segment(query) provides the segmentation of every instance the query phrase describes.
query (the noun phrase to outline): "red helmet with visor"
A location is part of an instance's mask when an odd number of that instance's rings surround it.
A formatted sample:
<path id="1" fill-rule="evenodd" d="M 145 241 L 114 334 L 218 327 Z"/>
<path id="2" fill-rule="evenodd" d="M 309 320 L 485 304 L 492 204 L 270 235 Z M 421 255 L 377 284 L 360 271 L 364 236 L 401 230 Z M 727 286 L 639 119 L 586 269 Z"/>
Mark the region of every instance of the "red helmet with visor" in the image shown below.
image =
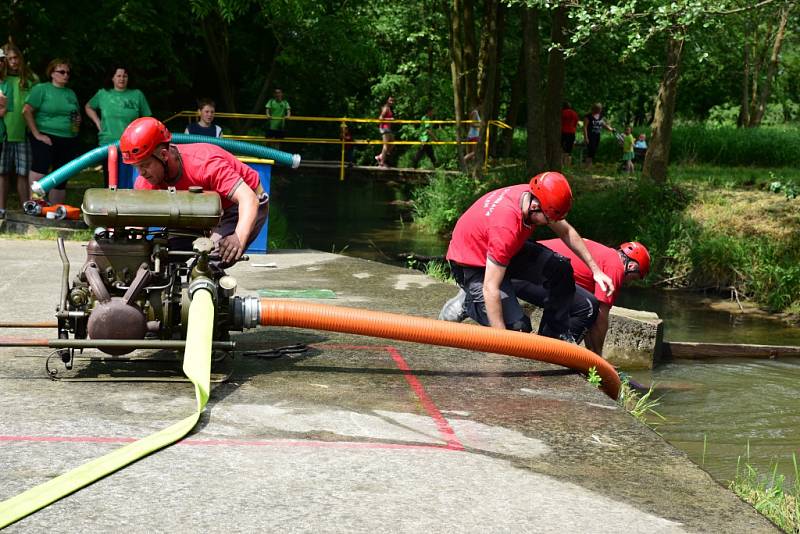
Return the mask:
<path id="1" fill-rule="evenodd" d="M 530 188 L 531 192 L 539 202 L 541 210 L 550 222 L 558 221 L 564 219 L 571 208 L 573 199 L 571 189 L 567 180 L 564 175 L 558 172 L 545 172 L 537 175 L 530 180 Z"/>
<path id="2" fill-rule="evenodd" d="M 169 143 L 172 135 L 163 123 L 152 117 L 142 117 L 130 123 L 124 131 L 120 139 L 120 149 L 124 163 L 131 165 L 139 164 L 150 156 L 160 144 Z"/>
<path id="3" fill-rule="evenodd" d="M 620 251 L 629 259 L 635 261 L 638 265 L 638 271 L 640 278 L 645 278 L 650 269 L 651 260 L 649 252 L 645 246 L 638 242 L 626 242 L 619 246 Z"/>

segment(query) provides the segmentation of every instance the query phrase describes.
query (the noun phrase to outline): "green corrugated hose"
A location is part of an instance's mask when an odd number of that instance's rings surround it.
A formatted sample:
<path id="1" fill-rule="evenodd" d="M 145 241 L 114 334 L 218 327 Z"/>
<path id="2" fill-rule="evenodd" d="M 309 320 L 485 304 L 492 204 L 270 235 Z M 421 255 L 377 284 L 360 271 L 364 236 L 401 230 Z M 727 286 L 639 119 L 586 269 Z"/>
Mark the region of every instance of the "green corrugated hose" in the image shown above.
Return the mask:
<path id="1" fill-rule="evenodd" d="M 301 158 L 300 154 L 292 154 L 272 148 L 241 141 L 197 135 L 181 134 L 172 134 L 172 142 L 177 144 L 204 143 L 214 144 L 235 154 L 274 160 L 277 164 L 297 168 L 300 164 Z M 108 145 L 104 145 L 90 151 L 66 164 L 32 184 L 32 191 L 43 196 L 56 186 L 63 183 L 76 174 L 86 168 L 100 164 L 107 159 Z M 112 144 L 119 147 L 119 141 Z"/>
<path id="2" fill-rule="evenodd" d="M 210 291 L 204 289 L 196 289 L 190 305 L 186 345 L 184 354 L 183 371 L 195 386 L 196 410 L 192 415 L 156 433 L 116 450 L 0 503 L 0 530 L 5 527 L 100 479 L 158 450 L 177 442 L 189 433 L 197 422 L 209 399 L 212 337 L 214 318 L 214 307 Z"/>

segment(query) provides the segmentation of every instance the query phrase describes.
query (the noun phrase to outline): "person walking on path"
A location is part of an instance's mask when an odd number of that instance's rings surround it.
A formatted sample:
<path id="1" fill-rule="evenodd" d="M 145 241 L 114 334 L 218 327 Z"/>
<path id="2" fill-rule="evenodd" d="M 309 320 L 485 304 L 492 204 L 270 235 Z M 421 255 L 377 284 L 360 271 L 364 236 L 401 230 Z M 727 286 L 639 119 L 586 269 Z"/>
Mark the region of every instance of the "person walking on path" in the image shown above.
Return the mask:
<path id="1" fill-rule="evenodd" d="M 4 95 L 6 99 L 6 112 L 3 118 L 6 131 L 6 138 L 0 154 L 0 208 L 5 209 L 12 176 L 16 176 L 16 190 L 19 197 L 20 207 L 30 198 L 30 191 L 28 180 L 31 158 L 29 142 L 26 133 L 27 129 L 25 119 L 22 112 L 25 101 L 32 87 L 38 80 L 34 73 L 29 70 L 20 49 L 16 45 L 8 43 L 3 47 L 6 65 L 6 73 Z"/>
<path id="2" fill-rule="evenodd" d="M 562 105 L 561 118 L 561 136 L 562 158 L 562 166 L 569 166 L 572 162 L 572 151 L 574 146 L 579 118 L 578 114 L 571 106 L 569 102 L 565 101 Z"/>
<path id="3" fill-rule="evenodd" d="M 98 130 L 98 142 L 99 146 L 115 143 L 121 136 L 125 128 L 134 120 L 138 118 L 152 115 L 150 107 L 144 94 L 139 89 L 132 89 L 128 87 L 129 75 L 127 67 L 123 65 L 114 65 L 111 71 L 110 81 L 112 85 L 111 89 L 100 88 L 84 107 L 86 114 Z M 133 173 L 131 167 L 120 166 L 118 174 L 118 187 L 129 189 L 133 187 Z M 104 180 L 107 187 L 109 174 L 107 160 L 103 161 Z"/>
<path id="4" fill-rule="evenodd" d="M 467 141 L 471 143 L 468 147 L 467 153 L 464 157 L 464 161 L 465 163 L 475 157 L 476 155 L 480 139 L 481 122 L 480 109 L 480 102 L 478 102 L 475 108 L 470 112 L 469 117 L 470 123 L 467 137 Z"/>
<path id="5" fill-rule="evenodd" d="M 423 156 L 427 155 L 434 167 L 436 166 L 436 158 L 432 145 L 427 143 L 431 140 L 436 141 L 438 140 L 434 134 L 431 125 L 429 121 L 433 119 L 433 107 L 429 105 L 425 113 L 420 119 L 420 128 L 421 132 L 418 140 L 422 143 L 419 147 L 412 161 L 412 167 L 416 169 Z"/>
<path id="6" fill-rule="evenodd" d="M 619 290 L 609 295 L 595 282 L 592 271 L 561 239 L 551 239 L 537 242 L 571 261 L 578 292 L 572 306 L 571 317 L 585 318 L 593 305 L 595 317 L 585 333 L 585 343 L 588 349 L 602 356 L 603 347 L 609 324 L 609 312 L 619 294 Z M 639 242 L 625 242 L 615 249 L 588 239 L 584 239 L 585 246 L 600 268 L 612 281 L 615 287 L 619 289 L 628 281 L 645 278 L 649 272 L 651 260 L 647 248 Z M 581 334 L 573 326 L 572 331 L 576 338 Z M 585 322 L 578 327 L 585 327 Z"/>
<path id="7" fill-rule="evenodd" d="M 284 97 L 282 89 L 276 87 L 272 98 L 265 104 L 266 117 L 268 121 L 268 127 L 265 133 L 267 138 L 282 139 L 285 137 L 286 125 L 286 118 L 291 117 L 291 107 L 288 101 Z"/>
<path id="8" fill-rule="evenodd" d="M 395 103 L 394 97 L 389 96 L 381 108 L 378 118 L 381 122 L 379 124 L 379 131 L 382 137 L 383 144 L 381 153 L 375 157 L 380 167 L 388 167 L 388 160 L 392 150 L 392 143 L 394 139 L 391 122 L 394 118 L 393 107 Z"/>
<path id="9" fill-rule="evenodd" d="M 597 284 L 610 296 L 614 290 L 614 283 L 598 266 L 578 233 L 565 219 L 572 205 L 572 193 L 566 178 L 558 172 L 545 172 L 532 178 L 529 184 L 514 185 L 492 191 L 479 198 L 457 221 L 446 257 L 461 291 L 444 305 L 438 317 L 443 320 L 462 321 L 468 316 L 480 324 L 495 328 L 531 332 L 531 323 L 517 300 L 517 292 L 521 287 L 526 296 L 535 294 L 524 290 L 527 285 L 546 287 L 544 300 L 535 299 L 531 303 L 544 309 L 538 334 L 573 342 L 570 334 L 569 313 L 575 292 L 573 273 L 569 260 L 528 239 L 538 226 L 547 226 L 588 265 Z"/>
<path id="10" fill-rule="evenodd" d="M 125 129 L 120 140 L 120 149 L 124 163 L 136 166 L 140 174 L 134 185 L 134 189 L 155 190 L 173 187 L 179 190 L 187 190 L 192 186 L 201 186 L 204 191 L 215 192 L 220 195 L 223 211 L 219 224 L 211 232 L 211 238 L 217 246 L 223 265 L 230 265 L 239 259 L 258 234 L 268 218 L 269 196 L 263 189 L 257 172 L 223 149 L 213 144 L 201 143 L 174 145 L 170 143 L 172 136 L 164 124 L 154 118 L 146 117 L 133 122 Z"/>
<path id="11" fill-rule="evenodd" d="M 603 108 L 601 103 L 594 103 L 591 110 L 584 118 L 583 133 L 586 144 L 586 164 L 592 166 L 599 144 L 602 131 L 604 129 L 611 132 L 615 131 L 613 127 L 605 121 L 603 114 Z"/>
<path id="12" fill-rule="evenodd" d="M 57 57 L 49 63 L 46 72 L 51 81 L 34 85 L 27 97 L 23 109 L 23 115 L 29 130 L 32 160 L 29 176 L 29 185 L 40 179 L 52 169 L 55 170 L 68 163 L 78 155 L 80 151 L 78 136 L 81 120 L 81 115 L 78 99 L 73 90 L 67 87 L 71 72 L 71 62 Z M 50 190 L 48 198 L 51 204 L 62 203 L 66 200 L 66 181 Z"/>

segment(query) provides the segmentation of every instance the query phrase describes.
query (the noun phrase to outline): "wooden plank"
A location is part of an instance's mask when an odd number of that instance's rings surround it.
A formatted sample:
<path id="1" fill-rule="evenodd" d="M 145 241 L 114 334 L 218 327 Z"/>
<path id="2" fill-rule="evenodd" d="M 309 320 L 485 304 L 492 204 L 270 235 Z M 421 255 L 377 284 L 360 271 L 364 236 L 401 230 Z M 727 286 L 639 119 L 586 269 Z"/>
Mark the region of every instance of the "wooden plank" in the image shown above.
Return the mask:
<path id="1" fill-rule="evenodd" d="M 745 358 L 754 358 L 773 359 L 783 357 L 800 357 L 800 346 L 781 346 L 746 344 L 707 343 L 685 342 L 671 342 L 663 341 L 663 354 L 666 358 L 681 359 L 699 359 L 732 358 L 740 357 Z"/>

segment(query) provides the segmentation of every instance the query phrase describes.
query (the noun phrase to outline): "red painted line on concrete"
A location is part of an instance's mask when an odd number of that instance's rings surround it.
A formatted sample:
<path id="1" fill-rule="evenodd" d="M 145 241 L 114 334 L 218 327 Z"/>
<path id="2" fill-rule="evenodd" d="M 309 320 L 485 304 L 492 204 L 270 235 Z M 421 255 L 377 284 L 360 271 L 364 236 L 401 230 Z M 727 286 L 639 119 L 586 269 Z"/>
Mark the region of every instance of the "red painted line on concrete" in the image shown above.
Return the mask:
<path id="1" fill-rule="evenodd" d="M 117 437 L 78 436 L 22 436 L 0 435 L 0 442 L 44 442 L 73 443 L 128 443 L 137 441 L 137 438 Z"/>
<path id="2" fill-rule="evenodd" d="M 463 451 L 464 448 L 446 419 L 441 413 L 396 347 L 373 345 L 350 345 L 321 344 L 312 346 L 319 348 L 357 350 L 386 350 L 390 355 L 411 388 L 428 414 L 434 421 L 446 445 L 429 444 L 410 444 L 363 442 L 286 441 L 280 440 L 245 440 L 217 439 L 203 440 L 191 439 L 179 441 L 177 445 L 196 446 L 243 446 L 256 447 L 271 446 L 370 449 L 406 449 Z M 65 443 L 132 443 L 139 438 L 90 436 L 24 436 L 0 435 L 0 442 L 42 442 Z"/>
<path id="3" fill-rule="evenodd" d="M 448 451 L 453 449 L 445 445 L 427 444 L 410 444 L 363 442 L 333 442 L 311 441 L 259 440 L 213 439 L 204 440 L 187 439 L 177 443 L 178 445 L 193 446 L 206 446 L 283 447 L 341 448 L 352 449 L 407 449 Z M 0 442 L 29 442 L 62 443 L 130 443 L 135 441 L 139 438 L 117 437 L 80 436 L 20 436 L 0 435 Z"/>
<path id="4" fill-rule="evenodd" d="M 435 422 L 447 445 L 447 447 L 453 450 L 464 450 L 463 446 L 456 436 L 454 431 L 432 400 L 428 395 L 416 376 L 412 372 L 409 366 L 398 350 L 393 347 L 387 347 L 388 352 L 392 357 L 398 367 L 404 374 L 405 379 L 420 401 L 422 405 L 429 415 Z"/>
<path id="5" fill-rule="evenodd" d="M 322 344 L 311 345 L 317 348 L 351 350 L 370 350 L 381 349 L 385 350 L 390 354 L 398 368 L 402 371 L 407 382 L 428 414 L 435 422 L 447 447 L 453 450 L 464 450 L 463 446 L 456 436 L 454 431 L 427 393 L 422 385 L 396 347 L 392 346 L 366 345 Z"/>

